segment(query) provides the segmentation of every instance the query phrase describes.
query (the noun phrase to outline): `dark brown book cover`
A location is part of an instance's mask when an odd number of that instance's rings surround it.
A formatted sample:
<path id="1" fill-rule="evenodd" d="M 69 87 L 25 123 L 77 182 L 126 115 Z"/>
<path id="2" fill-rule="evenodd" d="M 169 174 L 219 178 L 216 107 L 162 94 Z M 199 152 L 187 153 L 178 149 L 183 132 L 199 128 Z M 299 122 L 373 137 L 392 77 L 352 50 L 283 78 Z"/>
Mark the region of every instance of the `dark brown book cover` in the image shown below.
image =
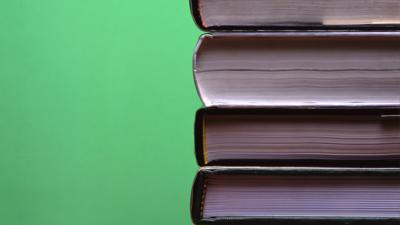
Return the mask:
<path id="1" fill-rule="evenodd" d="M 304 177 L 311 176 L 318 176 L 326 178 L 338 176 L 357 177 L 363 177 L 369 180 L 368 176 L 373 176 L 372 179 L 386 179 L 385 177 L 390 176 L 392 180 L 396 177 L 400 177 L 400 170 L 391 168 L 367 168 L 363 169 L 357 168 L 338 168 L 298 167 L 290 167 L 210 167 L 204 167 L 199 170 L 197 174 L 192 188 L 191 205 L 191 214 L 193 223 L 198 225 L 207 224 L 213 224 L 230 225 L 235 224 L 239 225 L 250 224 L 254 225 L 259 224 L 286 225 L 294 224 L 305 225 L 396 225 L 400 224 L 400 216 L 366 217 L 340 216 L 335 217 L 329 216 L 309 216 L 305 217 L 299 216 L 253 216 L 249 217 L 245 216 L 237 217 L 228 216 L 224 217 L 205 217 L 203 212 L 205 205 L 205 196 L 207 192 L 207 179 L 211 176 L 219 175 L 232 177 L 237 176 L 267 176 L 271 177 L 276 176 L 284 177 L 286 176 L 293 177 L 300 176 Z"/>
<path id="2" fill-rule="evenodd" d="M 399 21 L 395 21 L 389 20 L 388 22 L 378 20 L 380 19 L 379 15 L 383 15 L 388 14 L 388 9 L 394 15 L 393 11 L 400 6 L 396 3 L 393 7 L 386 6 L 385 11 L 375 17 L 379 22 L 368 24 L 351 24 L 343 24 L 339 22 L 335 22 L 332 24 L 327 24 L 315 22 L 299 21 L 299 19 L 290 22 L 282 23 L 273 22 L 264 24 L 260 23 L 243 25 L 239 24 L 229 24 L 211 25 L 207 25 L 200 10 L 200 0 L 189 0 L 190 7 L 193 18 L 196 24 L 201 30 L 208 31 L 261 31 L 298 30 L 302 31 L 313 30 L 337 30 L 360 31 L 387 30 L 400 30 L 400 25 Z M 249 4 L 244 0 L 243 4 Z M 236 15 L 236 11 L 231 13 Z M 223 7 L 227 8 L 230 6 L 225 6 Z M 266 4 L 269 2 L 265 0 Z M 303 4 L 306 8 L 308 6 Z"/>
<path id="3" fill-rule="evenodd" d="M 352 107 L 344 108 L 325 108 L 321 107 L 319 108 L 255 108 L 202 108 L 197 111 L 196 115 L 194 128 L 195 140 L 195 155 L 199 166 L 289 166 L 322 166 L 327 167 L 331 166 L 352 167 L 366 167 L 370 166 L 381 167 L 400 167 L 400 160 L 395 155 L 378 159 L 374 159 L 376 156 L 360 160 L 353 158 L 342 160 L 310 158 L 272 159 L 265 158 L 261 159 L 255 157 L 247 159 L 223 159 L 213 160 L 207 159 L 207 150 L 204 142 L 206 133 L 205 125 L 205 117 L 212 115 L 246 115 L 252 118 L 256 116 L 263 116 L 267 118 L 275 116 L 286 116 L 290 118 L 297 116 L 306 116 L 310 117 L 317 116 L 322 116 L 329 118 L 335 116 L 349 116 L 350 120 L 362 116 L 366 116 L 374 118 L 383 126 L 389 126 L 394 129 L 399 129 L 400 125 L 400 108 L 370 108 L 360 107 L 356 108 Z"/>

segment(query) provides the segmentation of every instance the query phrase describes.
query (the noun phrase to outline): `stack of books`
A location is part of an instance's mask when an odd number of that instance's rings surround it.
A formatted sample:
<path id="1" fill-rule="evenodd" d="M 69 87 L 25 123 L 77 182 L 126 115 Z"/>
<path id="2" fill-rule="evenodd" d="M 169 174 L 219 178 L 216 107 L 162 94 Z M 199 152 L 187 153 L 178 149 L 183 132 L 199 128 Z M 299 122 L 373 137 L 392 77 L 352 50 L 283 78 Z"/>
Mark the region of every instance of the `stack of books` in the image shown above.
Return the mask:
<path id="1" fill-rule="evenodd" d="M 192 192 L 191 211 L 193 223 L 198 225 L 205 224 L 332 225 L 336 224 L 359 225 L 400 225 L 400 1 L 396 0 L 191 0 L 191 8 L 194 19 L 199 27 L 208 33 L 201 36 L 195 51 L 193 68 L 196 87 L 205 107 L 197 111 L 195 123 L 195 154 L 200 168 L 195 179 Z"/>

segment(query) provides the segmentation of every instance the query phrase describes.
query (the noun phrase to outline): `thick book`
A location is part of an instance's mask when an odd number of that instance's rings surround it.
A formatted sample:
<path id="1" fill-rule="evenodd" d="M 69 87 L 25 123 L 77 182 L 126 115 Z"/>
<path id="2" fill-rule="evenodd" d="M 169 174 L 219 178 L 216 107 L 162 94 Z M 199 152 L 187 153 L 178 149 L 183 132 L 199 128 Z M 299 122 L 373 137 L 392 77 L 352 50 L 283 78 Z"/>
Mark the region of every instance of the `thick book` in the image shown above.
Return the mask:
<path id="1" fill-rule="evenodd" d="M 400 170 L 393 168 L 346 168 L 290 167 L 206 167 L 201 169 L 196 176 L 192 191 L 191 212 L 193 222 L 198 225 L 207 224 L 245 225 L 252 224 L 287 225 L 295 224 L 301 225 L 400 225 Z"/>
<path id="2" fill-rule="evenodd" d="M 205 106 L 230 107 L 234 106 L 247 107 L 265 107 L 288 106 L 297 107 L 346 106 L 387 107 L 400 106 L 400 32 L 272 32 L 268 33 L 229 33 L 207 34 L 200 37 L 194 56 L 194 63 L 193 67 L 196 86 L 199 94 Z"/>
<path id="3" fill-rule="evenodd" d="M 363 167 L 367 166 L 384 167 L 400 167 L 400 112 L 398 108 L 388 109 L 366 108 L 318 108 L 312 109 L 286 108 L 203 108 L 197 111 L 195 122 L 195 150 L 197 161 L 200 166 L 242 165 L 281 166 L 295 165 L 300 166 L 320 166 Z"/>
<path id="4" fill-rule="evenodd" d="M 330 30 L 359 30 L 398 29 L 400 24 L 400 2 L 396 0 L 319 0 L 303 0 L 301 1 L 291 0 L 190 0 L 192 14 L 196 23 L 201 29 L 210 31 L 251 30 Z"/>

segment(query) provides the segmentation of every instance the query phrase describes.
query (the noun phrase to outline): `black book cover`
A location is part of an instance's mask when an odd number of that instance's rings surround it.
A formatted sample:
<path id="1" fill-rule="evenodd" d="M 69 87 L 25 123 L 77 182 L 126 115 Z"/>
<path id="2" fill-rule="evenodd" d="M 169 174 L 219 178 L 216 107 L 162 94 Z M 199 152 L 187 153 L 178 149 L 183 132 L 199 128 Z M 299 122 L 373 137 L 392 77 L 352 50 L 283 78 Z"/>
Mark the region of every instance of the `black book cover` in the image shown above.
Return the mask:
<path id="1" fill-rule="evenodd" d="M 336 160 L 328 160 L 324 159 L 318 160 L 312 159 L 308 160 L 302 159 L 278 160 L 264 160 L 251 159 L 245 160 L 223 160 L 207 161 L 205 151 L 204 141 L 205 131 L 205 117 L 208 115 L 239 115 L 237 114 L 254 115 L 312 115 L 370 115 L 381 118 L 384 123 L 393 124 L 394 123 L 398 124 L 399 122 L 400 109 L 396 107 L 392 108 L 348 107 L 334 108 L 335 107 L 303 108 L 287 108 L 222 108 L 210 107 L 208 108 L 201 108 L 196 113 L 194 128 L 195 144 L 195 154 L 197 162 L 199 166 L 314 166 L 329 167 L 333 166 L 342 167 L 400 167 L 400 161 L 396 159 L 378 160 L 344 160 L 340 161 Z"/>
<path id="2" fill-rule="evenodd" d="M 212 175 L 271 175 L 286 176 L 284 175 L 294 176 L 298 175 L 302 176 L 306 175 L 338 176 L 391 176 L 400 177 L 400 170 L 391 168 L 329 168 L 307 167 L 220 167 L 203 167 L 198 171 L 193 184 L 191 199 L 191 215 L 193 223 L 199 225 L 207 224 L 236 225 L 246 225 L 250 224 L 255 225 L 259 224 L 282 225 L 289 225 L 293 224 L 304 225 L 396 225 L 400 224 L 400 216 L 396 217 L 370 217 L 366 218 L 356 217 L 292 217 L 288 216 L 282 217 L 271 217 L 267 216 L 257 217 L 225 217 L 221 218 L 217 217 L 207 218 L 203 217 L 204 200 L 207 189 L 206 184 L 207 176 Z"/>
<path id="3" fill-rule="evenodd" d="M 189 0 L 190 8 L 193 19 L 195 23 L 201 30 L 206 31 L 216 32 L 235 31 L 292 31 L 296 30 L 301 31 L 317 31 L 315 30 L 324 31 L 383 31 L 394 31 L 400 29 L 400 24 L 377 24 L 355 25 L 334 25 L 312 24 L 303 24 L 299 23 L 294 25 L 293 24 L 283 25 L 278 24 L 276 25 L 250 25 L 246 26 L 236 25 L 206 26 L 200 12 L 199 7 L 199 0 Z"/>

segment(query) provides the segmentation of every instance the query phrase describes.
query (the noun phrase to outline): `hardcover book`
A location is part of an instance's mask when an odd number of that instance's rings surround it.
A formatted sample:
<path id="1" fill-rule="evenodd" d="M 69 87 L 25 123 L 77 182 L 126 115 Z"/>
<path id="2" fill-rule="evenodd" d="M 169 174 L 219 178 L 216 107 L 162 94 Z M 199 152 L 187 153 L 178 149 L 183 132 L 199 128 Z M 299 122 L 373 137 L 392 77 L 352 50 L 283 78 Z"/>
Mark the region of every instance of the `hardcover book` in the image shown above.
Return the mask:
<path id="1" fill-rule="evenodd" d="M 200 39 L 194 55 L 194 77 L 198 92 L 205 106 L 230 107 L 355 107 L 400 107 L 400 32 L 284 32 L 277 33 L 257 33 L 205 34 Z"/>
<path id="2" fill-rule="evenodd" d="M 324 30 L 334 29 L 339 30 L 359 30 L 398 29 L 400 24 L 400 2 L 396 0 L 316 0 L 304 0 L 300 1 L 292 0 L 190 0 L 191 4 L 192 14 L 197 24 L 201 29 L 209 31 L 238 30 L 309 30 L 313 29 Z"/>
<path id="3" fill-rule="evenodd" d="M 400 170 L 389 168 L 380 169 L 330 168 L 319 168 L 309 167 L 305 168 L 241 167 L 204 167 L 198 172 L 193 187 L 191 208 L 192 220 L 196 225 L 209 224 L 270 224 L 274 225 L 283 224 L 314 225 L 398 225 L 400 221 Z"/>
<path id="4" fill-rule="evenodd" d="M 237 225 L 400 225 L 400 0 L 337 0 L 327 1 L 303 0 L 190 0 L 193 17 L 200 28 L 214 33 L 201 35 L 193 57 L 193 71 L 197 91 L 205 107 L 197 111 L 195 122 L 195 155 L 200 168 L 193 184 L 191 200 L 191 215 L 194 224 Z"/>
<path id="5" fill-rule="evenodd" d="M 386 167 L 391 166 L 400 167 L 400 109 L 337 108 L 304 109 L 296 108 L 271 108 L 267 109 L 255 108 L 204 108 L 197 111 L 195 126 L 195 148 L 197 161 L 200 166 L 209 165 L 247 165 L 322 166 L 349 166 L 356 167 L 375 166 Z"/>

